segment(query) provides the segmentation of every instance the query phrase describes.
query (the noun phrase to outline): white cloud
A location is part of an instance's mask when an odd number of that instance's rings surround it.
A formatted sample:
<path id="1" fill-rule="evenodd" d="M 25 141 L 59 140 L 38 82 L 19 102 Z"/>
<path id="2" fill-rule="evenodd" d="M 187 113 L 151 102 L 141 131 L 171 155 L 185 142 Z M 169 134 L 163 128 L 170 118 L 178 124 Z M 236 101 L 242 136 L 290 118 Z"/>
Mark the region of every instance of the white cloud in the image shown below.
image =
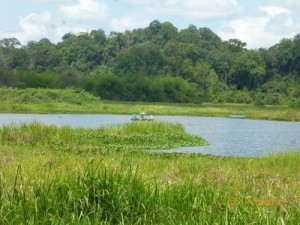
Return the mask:
<path id="1" fill-rule="evenodd" d="M 107 5 L 96 0 L 78 0 L 75 5 L 64 5 L 59 8 L 59 10 L 64 17 L 71 19 L 84 22 L 95 21 L 101 21 L 108 17 L 109 14 Z"/>
<path id="2" fill-rule="evenodd" d="M 145 27 L 153 20 L 169 21 L 180 29 L 190 24 L 194 24 L 197 26 L 207 26 L 220 35 L 225 40 L 231 38 L 238 38 L 248 43 L 249 48 L 267 47 L 276 44 L 280 39 L 294 36 L 300 29 L 300 19 L 299 12 L 300 0 L 264 0 L 266 6 L 258 7 L 262 0 L 254 0 L 250 2 L 234 0 L 24 0 L 29 4 L 21 6 L 19 10 L 12 11 L 16 14 L 2 14 L 2 18 L 0 21 L 0 39 L 3 37 L 16 37 L 24 44 L 30 40 L 37 40 L 46 37 L 55 42 L 60 39 L 63 35 L 69 32 L 79 33 L 101 28 L 108 33 L 111 31 L 122 31 Z M 19 18 L 19 31 L 12 25 L 5 21 L 13 21 L 12 15 L 16 17 L 19 15 L 24 15 Z M 31 8 L 34 5 L 34 13 L 29 14 L 27 10 Z M 51 13 L 43 13 L 43 6 L 47 11 L 52 10 Z M 7 31 L 8 27 L 14 27 L 12 31 Z M 19 0 L 10 0 L 9 2 L 17 1 Z"/>
<path id="3" fill-rule="evenodd" d="M 141 9 L 144 13 L 148 13 L 148 16 L 165 16 L 163 15 L 175 16 L 183 18 L 202 19 L 209 19 L 217 17 L 221 17 L 234 14 L 240 10 L 240 8 L 236 0 L 183 0 L 148 0 L 123 0 L 125 3 L 130 4 L 137 9 Z"/>
<path id="4" fill-rule="evenodd" d="M 248 47 L 252 48 L 261 47 L 265 45 L 261 42 L 267 42 L 274 43 L 277 39 L 272 36 L 264 31 L 265 24 L 267 23 L 267 19 L 263 17 L 254 18 L 250 17 L 245 17 L 247 18 L 236 19 L 232 21 L 231 21 L 219 32 L 221 37 L 226 40 L 233 38 L 237 38 L 241 40 L 246 42 Z M 272 39 L 274 40 L 270 40 L 270 36 Z"/>
<path id="5" fill-rule="evenodd" d="M 38 40 L 47 36 L 47 25 L 49 25 L 51 21 L 51 14 L 48 12 L 46 12 L 41 14 L 31 13 L 26 15 L 19 18 L 19 24 L 21 28 L 21 31 L 17 32 L 6 32 L 2 33 L 1 37 L 14 37 L 18 39 L 22 44 L 26 44 L 29 41 L 34 40 Z"/>
<path id="6" fill-rule="evenodd" d="M 270 17 L 272 17 L 282 14 L 291 14 L 291 11 L 288 9 L 281 7 L 270 5 L 271 6 L 260 7 L 259 9 L 264 12 Z"/>
<path id="7" fill-rule="evenodd" d="M 262 15 L 255 17 L 248 17 L 240 18 L 229 21 L 226 25 L 221 28 L 219 33 L 222 38 L 226 40 L 232 38 L 237 38 L 241 40 L 246 42 L 249 48 L 269 47 L 274 44 L 279 42 L 283 38 L 288 38 L 294 36 L 293 30 L 297 30 L 295 28 L 299 27 L 294 21 L 290 10 L 285 8 L 274 6 L 267 6 L 263 7 L 258 8 L 262 14 Z"/>
<path id="8" fill-rule="evenodd" d="M 126 30 L 132 30 L 136 28 L 144 27 L 148 25 L 148 22 L 144 22 L 139 20 L 137 20 L 131 17 L 124 17 L 120 19 L 112 19 L 111 23 L 110 21 L 110 26 L 114 32 L 115 31 L 122 32 Z"/>
<path id="9" fill-rule="evenodd" d="M 32 3 L 57 3 L 61 4 L 66 3 L 70 3 L 74 1 L 75 0 L 26 0 Z"/>
<path id="10" fill-rule="evenodd" d="M 213 12 L 217 12 L 222 11 L 225 9 L 232 9 L 232 7 L 236 7 L 237 6 L 237 2 L 234 0 L 211 0 L 213 1 L 207 0 L 201 0 L 203 1 L 195 0 L 186 0 L 181 2 L 184 4 L 182 5 L 186 7 L 185 8 L 193 10 L 205 11 L 206 10 Z"/>
<path id="11" fill-rule="evenodd" d="M 155 4 L 156 1 L 157 3 L 157 0 L 124 0 L 125 3 L 130 4 L 134 6 L 149 6 Z"/>
<path id="12" fill-rule="evenodd" d="M 273 4 L 275 2 L 277 4 L 278 4 L 290 7 L 293 6 L 300 6 L 300 1 L 298 0 L 283 0 L 285 1 L 281 0 L 272 0 Z"/>
<path id="13" fill-rule="evenodd" d="M 237 13 L 240 9 L 236 1 L 234 0 L 205 0 L 201 1 L 195 0 L 186 0 L 181 2 L 181 6 L 179 8 L 179 12 L 186 17 L 192 18 L 203 19 L 209 19 L 219 17 L 223 17 Z"/>
<path id="14" fill-rule="evenodd" d="M 103 22 L 108 23 L 109 17 L 109 9 L 107 5 L 98 1 L 100 0 L 73 0 L 73 4 L 69 4 L 60 6 L 58 10 L 58 13 L 55 24 L 55 32 L 56 40 L 60 40 L 61 37 L 67 33 L 71 32 L 75 33 L 88 32 L 93 29 L 97 29 L 100 27 L 96 27 L 98 23 Z"/>
<path id="15" fill-rule="evenodd" d="M 268 18 L 268 20 L 266 24 L 265 25 L 265 31 L 269 31 L 278 36 L 278 35 L 282 35 L 283 36 L 287 34 L 285 33 L 291 33 L 294 28 L 294 21 L 292 16 L 292 12 L 288 9 L 280 7 L 272 6 L 268 6 L 264 7 L 261 7 L 260 10 L 266 13 Z"/>

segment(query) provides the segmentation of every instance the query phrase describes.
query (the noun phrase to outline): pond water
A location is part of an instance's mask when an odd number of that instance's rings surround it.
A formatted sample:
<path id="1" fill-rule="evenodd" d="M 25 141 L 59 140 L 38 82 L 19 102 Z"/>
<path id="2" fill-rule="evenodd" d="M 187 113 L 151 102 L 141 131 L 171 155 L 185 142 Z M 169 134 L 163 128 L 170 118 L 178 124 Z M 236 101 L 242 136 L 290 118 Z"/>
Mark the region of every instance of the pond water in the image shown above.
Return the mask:
<path id="1" fill-rule="evenodd" d="M 270 121 L 233 118 L 199 117 L 175 116 L 157 116 L 157 120 L 180 123 L 183 124 L 187 132 L 191 134 L 201 136 L 211 144 L 207 146 L 185 147 L 169 150 L 167 152 L 175 152 L 198 153 L 218 155 L 229 156 L 259 156 L 266 155 L 272 152 L 282 152 L 292 150 L 300 150 L 300 122 L 292 122 Z M 66 126 L 95 128 L 101 126 L 123 124 L 130 122 L 130 115 L 112 115 L 90 114 L 0 114 L 0 126 L 6 124 L 37 121 L 46 124 L 51 124 L 59 126 Z"/>

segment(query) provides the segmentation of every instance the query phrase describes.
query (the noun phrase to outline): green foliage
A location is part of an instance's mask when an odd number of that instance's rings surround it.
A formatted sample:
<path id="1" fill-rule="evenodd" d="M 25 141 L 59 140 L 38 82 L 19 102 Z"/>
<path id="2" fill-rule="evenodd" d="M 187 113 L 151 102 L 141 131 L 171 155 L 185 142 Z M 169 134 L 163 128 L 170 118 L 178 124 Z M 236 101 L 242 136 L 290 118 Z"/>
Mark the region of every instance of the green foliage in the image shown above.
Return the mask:
<path id="1" fill-rule="evenodd" d="M 58 51 L 57 46 L 49 41 L 48 39 L 44 38 L 38 42 L 34 42 L 32 41 L 28 43 L 27 49 L 26 49 L 29 55 L 30 63 L 27 69 L 32 70 L 36 70 L 40 72 L 47 71 L 48 71 L 56 67 L 61 63 L 62 59 L 61 55 Z"/>
<path id="2" fill-rule="evenodd" d="M 63 56 L 63 61 L 67 63 L 67 65 L 73 69 L 83 72 L 88 72 L 94 69 L 98 64 L 99 66 L 103 58 L 102 53 L 104 45 L 106 38 L 101 31 L 92 31 L 89 33 L 81 33 L 77 35 L 69 33 L 63 36 L 63 42 L 58 44 L 59 52 Z"/>
<path id="3" fill-rule="evenodd" d="M 234 58 L 233 64 L 229 72 L 229 82 L 233 84 L 236 84 L 239 90 L 240 89 L 247 88 L 247 89 L 252 90 L 260 86 L 260 85 L 264 79 L 265 74 L 266 74 L 264 62 L 262 57 L 258 52 L 252 51 L 242 51 L 238 53 L 237 53 L 235 57 Z"/>
<path id="4" fill-rule="evenodd" d="M 158 46 L 154 45 L 150 43 L 144 43 L 142 44 L 138 44 L 134 46 L 130 47 L 123 52 L 120 53 L 116 59 L 116 69 L 117 73 L 130 74 L 134 74 L 138 72 L 142 73 L 144 75 L 154 75 L 158 72 L 162 65 L 163 61 L 160 50 L 159 50 Z"/>
<path id="5" fill-rule="evenodd" d="M 17 71 L 15 72 L 21 83 L 22 87 L 29 88 L 59 88 L 59 75 L 55 73 L 47 72 L 27 71 L 21 70 L 23 71 Z"/>
<path id="6" fill-rule="evenodd" d="M 197 102 L 197 103 L 201 102 L 201 97 L 199 93 L 195 84 L 187 82 L 187 81 L 180 77 L 172 77 L 169 76 L 165 77 L 159 77 L 158 80 L 158 85 L 162 85 L 162 96 L 166 99 L 163 101 L 172 102 L 176 102 L 180 103 L 185 102 Z"/>
<path id="7" fill-rule="evenodd" d="M 97 80 L 90 80 L 92 81 L 90 82 L 95 84 L 95 92 L 104 99 L 118 100 L 122 100 L 122 96 L 124 96 L 125 92 L 124 84 L 117 76 L 113 75 L 105 75 L 97 78 Z"/>
<path id="8" fill-rule="evenodd" d="M 21 43 L 16 38 L 12 37 L 13 38 L 5 38 L 1 40 L 0 41 L 0 50 L 2 50 L 5 55 L 9 55 L 11 50 L 15 49 L 16 47 L 21 45 Z"/>
<path id="9" fill-rule="evenodd" d="M 242 90 L 236 90 L 235 87 L 231 87 L 231 88 L 225 90 L 221 93 L 215 97 L 215 101 L 218 102 L 230 102 L 242 104 L 248 104 L 254 102 L 252 101 L 256 101 L 255 103 L 256 105 L 260 105 L 258 104 L 258 100 L 256 99 L 260 97 L 258 95 L 252 96 L 250 92 L 246 89 Z M 261 104 L 262 105 L 264 105 L 265 104 Z"/>
<path id="10" fill-rule="evenodd" d="M 32 41 L 25 45 L 17 48 L 20 43 L 16 38 L 6 38 L 0 41 L 0 85 L 16 87 L 62 88 L 71 87 L 79 87 L 109 100 L 191 102 L 214 101 L 227 102 L 242 102 L 260 104 L 285 104 L 296 105 L 300 97 L 295 97 L 294 93 L 300 82 L 300 34 L 288 39 L 283 39 L 277 44 L 268 49 L 250 50 L 246 49 L 247 43 L 237 39 L 231 39 L 224 41 L 215 33 L 207 27 L 198 27 L 191 25 L 185 29 L 179 30 L 172 23 L 153 20 L 148 27 L 125 31 L 124 33 L 112 32 L 107 37 L 102 29 L 74 34 L 69 32 L 63 36 L 61 42 L 55 44 L 44 38 L 37 42 Z M 290 86 L 284 92 L 274 93 L 277 81 L 279 86 Z M 165 85 L 161 76 L 170 81 L 170 91 Z M 183 85 L 175 84 L 180 80 L 184 80 Z M 290 78 L 286 79 L 284 77 L 293 77 L 293 83 L 290 83 Z"/>
<path id="11" fill-rule="evenodd" d="M 186 78 L 186 71 L 188 67 L 194 67 L 193 63 L 197 60 L 198 56 L 198 53 L 195 45 L 183 43 L 176 41 L 172 40 L 172 41 L 167 42 L 163 50 L 165 64 L 162 70 L 162 72 L 175 76 L 180 76 Z"/>
<path id="12" fill-rule="evenodd" d="M 27 89 L 5 88 L 0 88 L 0 102 L 5 103 L 25 103 L 38 104 L 47 102 L 48 103 L 59 103 L 80 104 L 78 105 L 84 104 L 99 103 L 99 98 L 81 90 L 82 89 L 76 89 L 72 88 L 63 90 L 57 89 L 35 89 L 31 88 Z"/>
<path id="13" fill-rule="evenodd" d="M 31 177 L 26 167 L 19 165 L 15 167 L 11 177 L 0 174 L 0 220 L 1 224 L 139 224 L 276 224 L 280 223 L 291 224 L 297 224 L 300 216 L 299 205 L 299 191 L 297 187 L 299 176 L 297 172 L 300 157 L 298 152 L 253 159 L 213 157 L 208 156 L 165 154 L 128 154 L 122 155 L 110 154 L 100 160 L 95 157 L 91 159 L 84 155 L 76 158 L 72 155 L 56 157 L 48 155 L 44 158 L 34 156 L 22 162 L 33 160 L 30 167 L 40 166 L 38 175 Z M 68 167 L 76 163 L 76 168 Z"/>
<path id="14" fill-rule="evenodd" d="M 13 49 L 10 51 L 10 55 L 11 59 L 10 60 L 10 64 L 11 68 L 13 68 L 19 70 L 27 70 L 30 64 L 31 65 L 30 61 L 31 59 L 31 53 L 27 52 L 29 51 L 23 48 L 19 48 L 21 49 Z M 15 85 L 10 85 L 13 86 Z"/>
<path id="15" fill-rule="evenodd" d="M 196 84 L 191 83 L 180 77 L 165 76 L 145 77 L 139 75 L 135 75 L 119 77 L 115 75 L 102 75 L 100 76 L 93 75 L 87 76 L 82 80 L 82 88 L 95 94 L 101 96 L 102 99 L 110 100 L 137 101 L 160 102 L 176 102 L 180 103 L 185 102 L 195 102 L 199 103 L 203 100 L 198 89 Z"/>
<path id="16" fill-rule="evenodd" d="M 0 86 L 15 86 L 19 85 L 19 81 L 18 79 L 10 68 L 9 65 L 8 60 L 6 56 L 0 54 Z"/>

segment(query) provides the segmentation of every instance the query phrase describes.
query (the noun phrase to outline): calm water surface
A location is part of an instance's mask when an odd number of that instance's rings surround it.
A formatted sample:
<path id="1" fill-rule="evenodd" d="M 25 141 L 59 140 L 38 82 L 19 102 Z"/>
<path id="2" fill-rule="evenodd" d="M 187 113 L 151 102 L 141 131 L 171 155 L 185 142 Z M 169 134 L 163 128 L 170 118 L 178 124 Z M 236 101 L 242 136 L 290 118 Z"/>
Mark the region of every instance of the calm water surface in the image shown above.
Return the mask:
<path id="1" fill-rule="evenodd" d="M 199 153 L 228 156 L 259 156 L 268 154 L 272 152 L 282 152 L 292 150 L 300 150 L 300 122 L 286 122 L 228 118 L 200 117 L 172 116 L 158 116 L 157 120 L 172 122 L 177 122 L 183 124 L 187 132 L 202 137 L 210 143 L 210 146 L 184 147 L 167 151 L 178 152 Z M 38 121 L 50 125 L 95 128 L 101 126 L 123 124 L 130 122 L 130 115 L 124 115 L 72 114 L 0 114 L 0 125 L 14 123 Z"/>

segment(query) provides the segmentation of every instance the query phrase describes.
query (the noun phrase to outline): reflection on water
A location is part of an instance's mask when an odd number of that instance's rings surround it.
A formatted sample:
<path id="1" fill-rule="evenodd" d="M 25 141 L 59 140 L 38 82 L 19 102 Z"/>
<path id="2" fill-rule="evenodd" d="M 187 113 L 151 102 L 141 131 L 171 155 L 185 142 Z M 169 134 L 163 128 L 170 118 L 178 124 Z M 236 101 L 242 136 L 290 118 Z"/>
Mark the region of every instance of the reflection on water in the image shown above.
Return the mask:
<path id="1" fill-rule="evenodd" d="M 300 150 L 300 122 L 290 122 L 270 121 L 229 118 L 197 117 L 175 116 L 157 116 L 157 120 L 172 122 L 177 122 L 183 124 L 187 132 L 202 137 L 210 143 L 210 146 L 185 147 L 167 151 L 176 152 L 199 153 L 219 155 L 230 156 L 256 156 L 265 155 L 271 152 L 280 152 L 290 150 Z M 92 128 L 114 124 L 122 124 L 130 122 L 130 116 L 126 115 L 122 115 L 76 114 L 0 114 L 0 125 L 14 123 L 38 121 L 47 124 L 51 124 L 59 126 L 85 127 Z"/>

